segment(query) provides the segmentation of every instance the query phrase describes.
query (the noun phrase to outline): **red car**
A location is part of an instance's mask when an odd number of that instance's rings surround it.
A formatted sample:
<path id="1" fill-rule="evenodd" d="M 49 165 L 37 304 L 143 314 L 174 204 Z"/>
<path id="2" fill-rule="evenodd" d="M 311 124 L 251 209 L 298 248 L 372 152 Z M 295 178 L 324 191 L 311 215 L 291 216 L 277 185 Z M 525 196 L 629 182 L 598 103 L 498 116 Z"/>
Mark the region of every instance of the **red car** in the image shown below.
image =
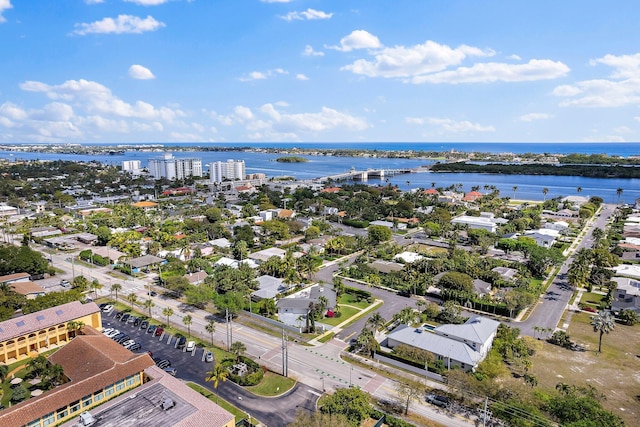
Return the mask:
<path id="1" fill-rule="evenodd" d="M 161 336 L 164 330 L 162 329 L 164 328 L 158 327 L 155 332 L 155 336 Z"/>

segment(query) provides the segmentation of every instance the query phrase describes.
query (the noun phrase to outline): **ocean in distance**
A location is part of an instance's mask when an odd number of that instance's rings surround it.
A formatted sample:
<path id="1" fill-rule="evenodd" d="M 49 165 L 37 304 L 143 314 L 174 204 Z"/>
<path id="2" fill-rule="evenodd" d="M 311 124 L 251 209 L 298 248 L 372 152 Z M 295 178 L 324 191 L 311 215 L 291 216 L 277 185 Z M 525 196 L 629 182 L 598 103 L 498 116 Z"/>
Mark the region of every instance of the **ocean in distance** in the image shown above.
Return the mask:
<path id="1" fill-rule="evenodd" d="M 580 196 L 600 196 L 607 203 L 618 203 L 617 188 L 624 189 L 619 201 L 630 203 L 640 198 L 640 179 L 615 179 L 560 176 L 503 175 L 495 174 L 422 172 L 399 175 L 383 180 L 370 180 L 368 184 L 397 185 L 402 190 L 436 187 L 444 188 L 460 182 L 466 192 L 475 186 L 493 185 L 497 187 L 503 196 L 527 200 L 541 200 L 546 198 L 541 189 L 548 188 L 547 199 L 558 196 L 577 195 L 578 186 L 582 189 Z M 354 149 L 388 151 L 448 151 L 452 150 L 469 152 L 473 151 L 499 153 L 540 153 L 563 154 L 575 153 L 594 154 L 604 153 L 626 157 L 640 154 L 640 143 L 545 143 L 535 144 L 513 143 L 187 143 L 164 143 L 167 152 L 171 152 L 171 146 L 278 148 Z M 275 163 L 278 154 L 248 151 L 228 152 L 202 151 L 174 152 L 175 157 L 201 157 L 205 170 L 208 163 L 230 159 L 244 160 L 249 173 L 261 172 L 270 177 L 292 176 L 298 179 L 307 180 L 346 172 L 352 168 L 357 170 L 374 169 L 411 169 L 430 164 L 434 161 L 415 159 L 320 156 L 305 156 L 309 161 L 305 163 Z M 159 152 L 125 150 L 123 155 L 93 155 L 0 151 L 0 158 L 8 159 L 41 160 L 95 161 L 118 165 L 124 160 L 140 160 L 143 167 L 147 166 L 148 159 L 161 156 Z M 83 145 L 135 146 L 144 145 L 139 143 L 123 144 L 92 143 Z"/>

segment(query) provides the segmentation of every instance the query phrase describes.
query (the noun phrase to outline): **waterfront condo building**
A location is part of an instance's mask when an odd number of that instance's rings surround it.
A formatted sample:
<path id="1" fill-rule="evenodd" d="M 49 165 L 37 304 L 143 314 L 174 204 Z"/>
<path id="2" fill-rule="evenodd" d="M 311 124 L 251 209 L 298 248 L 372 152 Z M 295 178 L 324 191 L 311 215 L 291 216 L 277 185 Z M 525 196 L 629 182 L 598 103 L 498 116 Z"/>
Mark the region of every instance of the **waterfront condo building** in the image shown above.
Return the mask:
<path id="1" fill-rule="evenodd" d="M 139 160 L 128 160 L 126 161 L 122 161 L 122 169 L 124 172 L 128 172 L 132 174 L 137 175 L 140 173 L 141 167 L 141 161 Z"/>
<path id="2" fill-rule="evenodd" d="M 218 161 L 210 164 L 210 181 L 213 183 L 219 183 L 225 180 L 244 180 L 246 175 L 245 168 L 245 164 L 244 160 L 231 160 L 231 159 L 225 162 Z"/>
<path id="3" fill-rule="evenodd" d="M 149 159 L 148 168 L 151 175 L 154 179 L 158 179 L 165 178 L 170 180 L 181 179 L 191 176 L 202 177 L 202 160 L 198 158 L 175 158 L 171 153 L 166 153 L 161 158 L 153 159 Z"/>

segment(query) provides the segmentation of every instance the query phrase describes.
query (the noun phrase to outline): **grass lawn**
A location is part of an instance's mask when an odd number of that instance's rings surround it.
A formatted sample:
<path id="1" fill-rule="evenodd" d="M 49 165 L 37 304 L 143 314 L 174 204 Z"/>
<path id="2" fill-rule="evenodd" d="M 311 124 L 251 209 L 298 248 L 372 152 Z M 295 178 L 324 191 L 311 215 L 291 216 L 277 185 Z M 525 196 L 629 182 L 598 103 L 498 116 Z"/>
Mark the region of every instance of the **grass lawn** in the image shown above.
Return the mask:
<path id="1" fill-rule="evenodd" d="M 532 372 L 538 379 L 538 386 L 552 390 L 560 382 L 577 385 L 592 385 L 608 397 L 602 402 L 604 407 L 622 417 L 627 425 L 637 425 L 640 418 L 640 401 L 637 397 L 640 389 L 640 360 L 637 356 L 640 352 L 640 325 L 630 326 L 617 324 L 612 332 L 603 336 L 602 353 L 597 353 L 599 336 L 589 324 L 589 313 L 577 313 L 572 316 L 570 327 L 567 332 L 572 340 L 587 347 L 587 352 L 575 352 L 543 342 L 542 350 L 532 358 L 533 365 Z"/>
<path id="2" fill-rule="evenodd" d="M 341 323 L 360 312 L 358 309 L 350 307 L 341 306 L 340 309 L 341 317 L 332 317 L 334 318 L 325 317 L 318 322 L 332 326 L 336 326 Z"/>
<path id="3" fill-rule="evenodd" d="M 591 292 L 585 292 L 582 296 L 580 302 L 590 304 L 598 307 L 601 301 L 604 297 L 604 295 L 599 294 Z"/>
<path id="4" fill-rule="evenodd" d="M 292 388 L 296 382 L 292 379 L 267 370 L 262 380 L 257 386 L 244 387 L 256 395 L 269 397 L 281 395 Z"/>
<path id="5" fill-rule="evenodd" d="M 358 301 L 355 296 L 355 295 L 347 293 L 346 293 L 342 295 L 341 296 L 339 300 L 339 304 L 345 304 L 354 306 L 362 309 L 366 308 L 370 304 L 365 300 Z"/>
<path id="6" fill-rule="evenodd" d="M 248 415 L 241 410 L 225 400 L 221 398 L 217 397 L 215 393 L 199 385 L 194 383 L 188 382 L 187 385 L 194 390 L 206 397 L 210 400 L 229 412 L 235 416 L 235 421 L 237 422 L 243 419 L 247 419 Z"/>

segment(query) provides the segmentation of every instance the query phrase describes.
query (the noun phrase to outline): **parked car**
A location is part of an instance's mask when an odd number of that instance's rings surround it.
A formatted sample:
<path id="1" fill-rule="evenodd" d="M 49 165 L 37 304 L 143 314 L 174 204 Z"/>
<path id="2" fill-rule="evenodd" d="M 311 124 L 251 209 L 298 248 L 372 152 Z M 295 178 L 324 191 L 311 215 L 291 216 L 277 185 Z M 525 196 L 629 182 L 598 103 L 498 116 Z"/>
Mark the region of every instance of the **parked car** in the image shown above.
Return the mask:
<path id="1" fill-rule="evenodd" d="M 153 358 L 153 352 L 151 351 L 147 351 L 147 354 L 151 357 Z"/>
<path id="2" fill-rule="evenodd" d="M 71 287 L 71 283 L 67 280 L 64 280 L 64 279 L 59 282 L 60 286 L 64 288 L 69 288 Z"/>
<path id="3" fill-rule="evenodd" d="M 131 323 L 134 324 L 135 322 L 138 318 L 136 316 L 132 315 L 131 315 L 127 321 L 127 323 Z"/>
<path id="4" fill-rule="evenodd" d="M 177 372 L 177 370 L 175 368 L 171 367 L 166 367 L 168 368 L 164 368 L 164 371 L 168 373 L 173 376 L 175 376 Z"/>
<path id="5" fill-rule="evenodd" d="M 117 342 L 117 340 L 125 336 L 126 334 L 122 332 L 120 332 L 116 334 L 113 336 L 109 338 L 111 338 L 115 341 Z"/>
<path id="6" fill-rule="evenodd" d="M 196 346 L 196 345 L 195 341 L 189 341 L 186 346 L 186 350 L 187 352 L 191 352 L 195 350 Z"/>
<path id="7" fill-rule="evenodd" d="M 157 327 L 155 331 L 154 336 L 161 336 L 163 334 L 164 330 L 162 327 Z"/>
<path id="8" fill-rule="evenodd" d="M 105 336 L 106 335 L 114 330 L 114 328 L 110 327 L 108 328 L 106 328 L 102 330 L 102 332 Z"/>
<path id="9" fill-rule="evenodd" d="M 154 297 L 152 296 L 157 296 L 157 292 L 153 291 L 151 291 L 147 293 L 149 294 L 147 295 Z"/>
<path id="10" fill-rule="evenodd" d="M 214 361 L 214 356 L 212 352 L 207 352 L 205 356 L 205 362 L 210 363 Z"/>
<path id="11" fill-rule="evenodd" d="M 163 369 L 167 368 L 171 366 L 171 362 L 165 358 L 157 363 L 157 366 L 162 369 Z"/>
<path id="12" fill-rule="evenodd" d="M 150 325 L 147 330 L 146 332 L 149 333 L 155 333 L 155 331 L 157 328 L 157 326 L 155 325 Z"/>
<path id="13" fill-rule="evenodd" d="M 448 398 L 444 396 L 434 394 L 430 394 L 426 396 L 426 401 L 437 406 L 444 407 L 448 406 L 449 402 Z"/>
<path id="14" fill-rule="evenodd" d="M 177 344 L 177 348 L 183 348 L 186 342 L 186 338 L 183 336 L 176 336 L 176 337 L 178 340 Z"/>
<path id="15" fill-rule="evenodd" d="M 103 310 L 105 306 L 109 305 L 106 303 L 102 303 L 97 306 L 101 309 L 99 310 Z"/>
<path id="16" fill-rule="evenodd" d="M 136 318 L 133 323 L 135 327 L 139 326 L 142 320 L 140 318 Z"/>
<path id="17" fill-rule="evenodd" d="M 116 320 L 120 320 L 124 314 L 123 312 L 116 312 L 114 317 Z"/>
<path id="18" fill-rule="evenodd" d="M 149 322 L 147 320 L 143 320 L 140 324 L 140 329 L 145 330 L 149 327 Z"/>
<path id="19" fill-rule="evenodd" d="M 129 313 L 125 313 L 125 315 L 124 313 L 120 319 L 120 321 L 126 323 L 131 316 Z"/>
<path id="20" fill-rule="evenodd" d="M 102 312 L 106 314 L 107 314 L 111 313 L 114 309 L 113 305 L 109 304 L 106 304 L 105 306 L 101 308 Z"/>
<path id="21" fill-rule="evenodd" d="M 130 347 L 129 348 L 130 351 L 136 351 L 140 349 L 141 349 L 141 345 L 140 343 L 136 343 Z"/>
<path id="22" fill-rule="evenodd" d="M 124 336 L 116 340 L 119 344 L 121 344 L 131 339 L 131 337 L 125 334 Z"/>
<path id="23" fill-rule="evenodd" d="M 123 347 L 127 348 L 127 349 L 133 345 L 136 344 L 135 340 L 131 339 L 127 341 L 123 343 L 122 342 Z"/>

